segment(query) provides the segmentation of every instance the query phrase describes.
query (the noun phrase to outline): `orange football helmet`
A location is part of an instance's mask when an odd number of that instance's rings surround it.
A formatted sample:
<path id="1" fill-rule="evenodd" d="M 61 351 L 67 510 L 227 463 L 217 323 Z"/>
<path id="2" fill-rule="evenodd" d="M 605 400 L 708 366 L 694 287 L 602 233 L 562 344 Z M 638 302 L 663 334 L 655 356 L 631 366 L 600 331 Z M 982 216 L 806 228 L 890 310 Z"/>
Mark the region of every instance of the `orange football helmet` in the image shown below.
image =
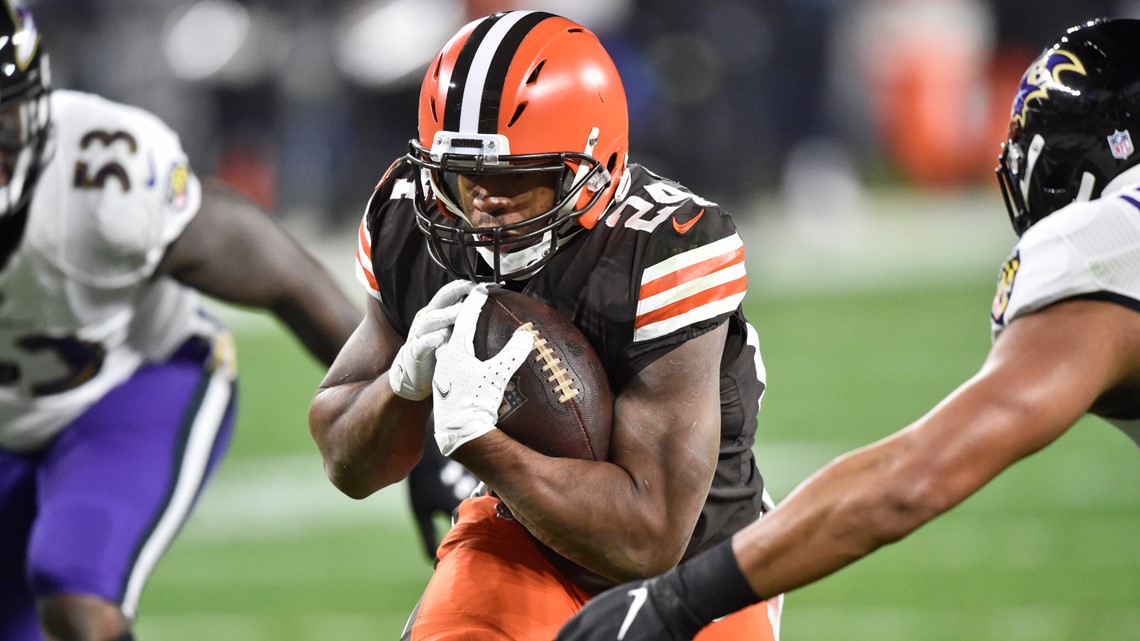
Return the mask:
<path id="1" fill-rule="evenodd" d="M 433 257 L 452 273 L 467 278 L 498 281 L 526 278 L 542 268 L 565 239 L 584 228 L 592 228 L 612 200 L 628 155 L 628 108 L 622 83 L 613 62 L 593 32 L 566 18 L 539 11 L 511 11 L 492 15 L 467 24 L 441 49 L 426 72 L 419 100 L 419 138 L 410 141 L 409 160 L 420 169 L 415 198 L 418 225 L 427 236 Z M 459 174 L 512 174 L 544 171 L 557 186 L 553 208 L 527 221 L 495 227 L 473 228 L 462 208 L 456 185 Z M 479 269 L 479 256 L 491 269 Z"/>

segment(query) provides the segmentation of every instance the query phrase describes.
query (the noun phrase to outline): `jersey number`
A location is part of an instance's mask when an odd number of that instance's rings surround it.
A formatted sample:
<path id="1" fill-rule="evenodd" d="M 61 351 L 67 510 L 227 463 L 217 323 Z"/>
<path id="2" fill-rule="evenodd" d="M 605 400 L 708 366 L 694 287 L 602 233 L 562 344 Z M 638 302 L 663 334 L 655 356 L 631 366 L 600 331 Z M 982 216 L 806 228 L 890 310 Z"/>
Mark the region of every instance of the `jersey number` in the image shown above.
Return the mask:
<path id="1" fill-rule="evenodd" d="M 679 189 L 663 182 L 656 182 L 646 185 L 645 190 L 653 199 L 653 203 L 638 196 L 631 196 L 617 209 L 606 218 L 605 224 L 610 227 L 616 227 L 624 210 L 629 207 L 636 212 L 626 220 L 624 226 L 639 231 L 651 232 L 670 217 L 681 205 L 683 201 L 691 199 L 704 207 L 712 204 L 683 189 Z"/>
<path id="2" fill-rule="evenodd" d="M 65 392 L 80 386 L 93 378 L 101 369 L 106 353 L 102 345 L 72 337 L 52 337 L 41 335 L 33 335 L 16 340 L 15 346 L 22 354 L 30 358 L 36 358 L 42 355 L 54 355 L 54 366 L 41 367 L 38 363 L 33 369 L 37 371 L 54 371 L 49 378 L 29 384 L 29 391 L 36 396 L 45 396 Z M 19 363 L 9 360 L 0 362 L 0 385 L 10 386 L 19 383 L 23 372 Z"/>
<path id="3" fill-rule="evenodd" d="M 10 355 L 25 360 L 34 361 L 25 368 L 15 359 L 0 360 L 0 385 L 9 386 L 18 384 L 27 370 L 44 373 L 42 380 L 28 383 L 28 389 L 34 396 L 44 396 L 62 393 L 80 386 L 93 378 L 100 371 L 107 353 L 102 345 L 74 337 L 56 337 L 41 335 L 33 335 L 15 341 L 16 354 Z M 96 163 L 98 168 L 93 170 L 87 162 L 76 161 L 72 184 L 79 189 L 102 189 L 110 179 L 117 180 L 125 193 L 131 189 L 130 177 L 124 166 L 114 159 Z M 105 149 L 122 142 L 129 154 L 137 153 L 138 147 L 136 140 L 126 131 L 91 130 L 82 136 L 79 145 L 81 152 L 96 144 Z"/>
<path id="4" fill-rule="evenodd" d="M 117 179 L 125 192 L 130 190 L 130 178 L 125 168 L 118 161 L 109 161 L 101 165 L 93 173 L 87 162 L 77 161 L 75 166 L 73 184 L 78 189 L 102 189 L 110 178 Z M 102 130 L 95 130 L 87 133 L 80 139 L 80 149 L 85 151 L 93 142 L 98 142 L 104 147 L 109 147 L 117 141 L 122 141 L 126 143 L 129 153 L 134 154 L 137 150 L 137 144 L 135 140 L 129 133 L 122 131 L 109 132 Z"/>

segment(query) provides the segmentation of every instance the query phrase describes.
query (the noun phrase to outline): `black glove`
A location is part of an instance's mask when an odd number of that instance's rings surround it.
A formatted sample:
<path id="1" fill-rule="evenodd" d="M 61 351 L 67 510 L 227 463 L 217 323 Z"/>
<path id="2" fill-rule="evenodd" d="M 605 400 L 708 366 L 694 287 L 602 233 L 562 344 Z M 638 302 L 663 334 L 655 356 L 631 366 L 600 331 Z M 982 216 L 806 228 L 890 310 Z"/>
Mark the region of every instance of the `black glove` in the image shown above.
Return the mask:
<path id="1" fill-rule="evenodd" d="M 556 637 L 557 641 L 689 641 L 704 627 L 715 619 L 759 601 L 744 577 L 732 552 L 730 539 L 704 553 L 657 577 L 624 584 L 609 590 L 590 600 L 583 609 L 567 622 Z"/>
<path id="2" fill-rule="evenodd" d="M 439 539 L 434 518 L 437 513 L 452 517 L 460 502 L 469 496 L 479 481 L 462 465 L 442 455 L 436 444 L 432 428 L 425 431 L 425 441 L 423 457 L 407 478 L 411 505 L 427 556 L 435 560 Z"/>

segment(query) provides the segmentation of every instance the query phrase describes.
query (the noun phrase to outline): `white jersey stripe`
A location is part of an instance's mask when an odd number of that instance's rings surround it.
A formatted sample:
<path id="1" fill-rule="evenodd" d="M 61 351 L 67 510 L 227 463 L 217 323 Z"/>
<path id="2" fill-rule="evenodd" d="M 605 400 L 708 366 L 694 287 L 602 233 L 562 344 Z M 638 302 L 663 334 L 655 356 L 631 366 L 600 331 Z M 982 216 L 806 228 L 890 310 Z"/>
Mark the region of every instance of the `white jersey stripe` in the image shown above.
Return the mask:
<path id="1" fill-rule="evenodd" d="M 742 292 L 695 308 L 683 314 L 673 316 L 657 322 L 648 324 L 635 330 L 633 341 L 637 342 L 659 337 L 691 324 L 733 311 L 738 307 L 746 294 Z"/>
<path id="2" fill-rule="evenodd" d="M 763 399 L 767 388 L 766 373 L 766 367 L 762 358 L 759 339 L 757 332 L 751 323 L 745 323 L 746 329 L 746 344 L 754 348 L 755 352 L 754 362 L 758 380 L 764 387 L 758 400 L 758 405 L 762 406 Z M 765 504 L 770 510 L 773 505 L 765 490 Z"/>
<path id="3" fill-rule="evenodd" d="M 685 252 L 672 257 L 645 269 L 641 281 L 643 285 L 660 277 L 722 254 L 728 254 L 744 246 L 738 234 L 733 235 L 706 245 Z"/>
<path id="4" fill-rule="evenodd" d="M 192 424 L 171 499 L 155 528 L 144 544 L 131 571 L 124 594 L 122 608 L 127 618 L 134 619 L 142 590 L 153 569 L 188 517 L 204 480 L 212 451 L 235 389 L 231 367 L 219 365 L 212 374 Z"/>
<path id="5" fill-rule="evenodd" d="M 645 314 L 662 308 L 721 285 L 737 280 L 746 276 L 746 271 L 744 263 L 736 263 L 728 266 L 705 276 L 682 283 L 674 287 L 639 301 L 636 314 L 640 317 Z"/>
<path id="6" fill-rule="evenodd" d="M 472 61 L 467 77 L 460 114 L 459 131 L 465 133 L 478 133 L 479 127 L 481 102 L 489 68 L 503 40 L 514 25 L 533 11 L 514 11 L 505 15 L 494 24 L 480 43 Z"/>

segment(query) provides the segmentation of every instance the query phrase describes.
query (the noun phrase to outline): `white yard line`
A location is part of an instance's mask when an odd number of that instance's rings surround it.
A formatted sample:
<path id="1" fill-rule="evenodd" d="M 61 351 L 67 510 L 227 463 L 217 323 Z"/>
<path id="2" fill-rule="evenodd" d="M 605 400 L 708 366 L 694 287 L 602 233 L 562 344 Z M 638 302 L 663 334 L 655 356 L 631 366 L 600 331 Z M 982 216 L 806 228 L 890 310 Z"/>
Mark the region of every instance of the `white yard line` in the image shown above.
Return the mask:
<path id="1" fill-rule="evenodd" d="M 334 488 L 323 474 L 318 454 L 311 454 L 226 461 L 207 489 L 197 510 L 180 538 L 180 545 L 210 545 L 238 540 L 255 540 L 301 538 L 329 528 L 343 529 L 388 522 L 395 518 L 409 518 L 410 512 L 405 482 L 390 486 L 361 501 L 348 498 Z"/>

